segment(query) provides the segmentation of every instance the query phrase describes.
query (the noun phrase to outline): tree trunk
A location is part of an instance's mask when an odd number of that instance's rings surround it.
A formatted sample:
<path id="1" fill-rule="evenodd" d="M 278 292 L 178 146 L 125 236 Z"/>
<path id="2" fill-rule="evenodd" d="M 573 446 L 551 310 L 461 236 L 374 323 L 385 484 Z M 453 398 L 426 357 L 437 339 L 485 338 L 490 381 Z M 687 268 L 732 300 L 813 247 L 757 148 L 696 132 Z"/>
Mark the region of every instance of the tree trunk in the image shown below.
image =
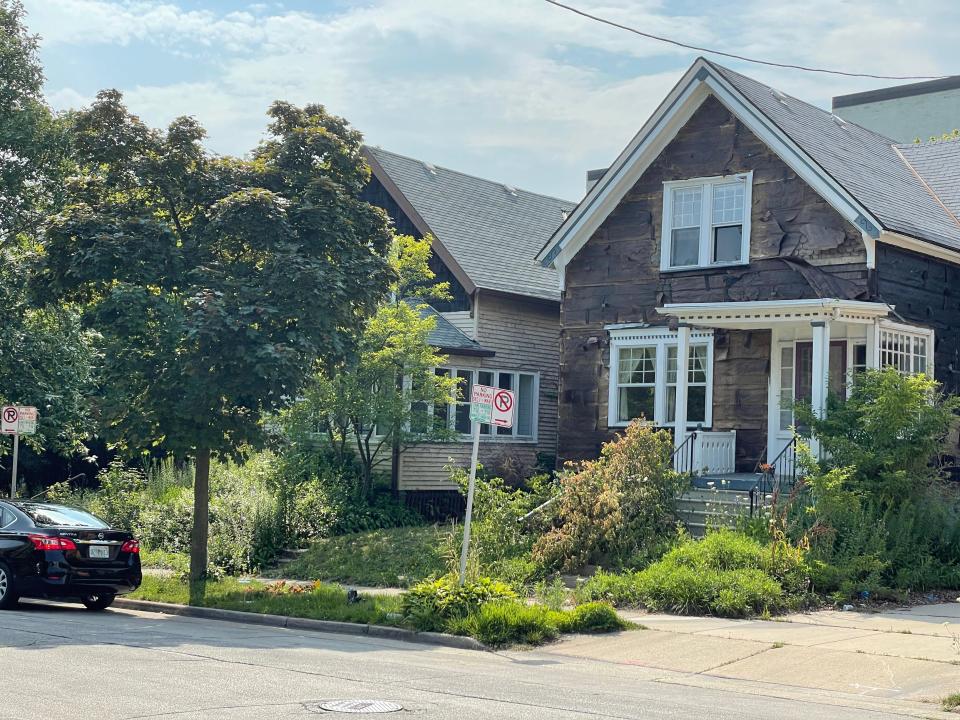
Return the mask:
<path id="1" fill-rule="evenodd" d="M 194 514 L 191 538 L 190 569 L 190 577 L 191 583 L 203 580 L 206 574 L 208 561 L 209 497 L 210 448 L 198 448 L 196 455 L 194 490 Z"/>

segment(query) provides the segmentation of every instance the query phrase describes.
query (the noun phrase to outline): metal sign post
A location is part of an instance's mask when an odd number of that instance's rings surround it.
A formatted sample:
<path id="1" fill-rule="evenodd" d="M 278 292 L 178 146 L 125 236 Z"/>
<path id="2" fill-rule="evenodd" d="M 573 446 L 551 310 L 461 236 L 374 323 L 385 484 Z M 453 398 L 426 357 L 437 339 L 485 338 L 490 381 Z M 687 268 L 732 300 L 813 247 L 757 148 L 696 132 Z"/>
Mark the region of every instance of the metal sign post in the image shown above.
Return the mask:
<path id="1" fill-rule="evenodd" d="M 26 406 L 4 406 L 0 411 L 0 434 L 8 434 L 13 436 L 13 448 L 10 498 L 15 499 L 17 492 L 17 476 L 20 434 L 35 434 L 38 414 L 36 407 Z"/>
<path id="2" fill-rule="evenodd" d="M 464 585 L 471 532 L 472 515 L 481 425 L 490 424 L 499 427 L 512 427 L 515 404 L 515 397 L 511 391 L 482 385 L 474 385 L 471 394 L 470 418 L 473 424 L 473 440 L 464 526 L 464 532 L 460 564 L 459 585 Z"/>

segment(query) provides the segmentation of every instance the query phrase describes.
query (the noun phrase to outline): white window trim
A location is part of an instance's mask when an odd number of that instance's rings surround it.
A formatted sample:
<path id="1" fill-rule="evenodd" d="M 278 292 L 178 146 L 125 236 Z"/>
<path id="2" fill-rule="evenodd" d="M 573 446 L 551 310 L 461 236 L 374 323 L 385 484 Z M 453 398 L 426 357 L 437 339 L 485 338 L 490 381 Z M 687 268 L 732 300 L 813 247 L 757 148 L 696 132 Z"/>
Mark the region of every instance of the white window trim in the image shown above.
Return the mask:
<path id="1" fill-rule="evenodd" d="M 532 444 L 538 443 L 539 427 L 540 372 L 531 370 L 490 368 L 486 367 L 443 365 L 434 369 L 448 371 L 451 377 L 457 377 L 458 372 L 468 372 L 472 374 L 472 384 L 478 384 L 478 373 L 483 372 L 493 373 L 493 386 L 498 386 L 500 374 L 512 374 L 511 390 L 517 393 L 519 382 L 518 375 L 527 375 L 533 378 L 532 394 L 533 398 L 533 406 L 531 427 L 532 435 L 518 435 L 518 423 L 514 422 L 511 435 L 498 434 L 494 429 L 480 435 L 481 442 Z M 450 409 L 458 404 L 469 404 L 469 397 L 460 403 L 452 398 L 445 408 L 447 415 L 447 428 L 452 431 L 456 431 L 456 412 Z M 458 433 L 457 438 L 462 441 L 471 440 L 474 422 L 471 422 L 471 431 L 467 433 Z M 428 404 L 428 414 L 433 415 L 435 409 L 432 404 Z M 409 389 L 409 378 L 405 378 L 404 390 Z"/>
<path id="2" fill-rule="evenodd" d="M 661 236 L 661 272 L 676 272 L 708 267 L 727 267 L 749 265 L 750 259 L 750 240 L 752 205 L 752 190 L 753 170 L 749 172 L 723 176 L 716 176 L 677 181 L 664 181 L 663 186 L 663 208 Z M 713 235 L 713 189 L 715 185 L 732 183 L 736 181 L 743 181 L 745 186 L 741 244 L 741 260 L 732 262 L 711 262 Z M 702 187 L 700 229 L 699 261 L 696 265 L 672 266 L 670 260 L 673 215 L 672 208 L 673 190 L 688 187 Z"/>
<path id="3" fill-rule="evenodd" d="M 643 329 L 610 329 L 610 365 L 608 379 L 608 412 L 607 425 L 611 428 L 627 427 L 630 421 L 619 421 L 618 407 L 619 349 L 632 347 L 656 347 L 655 417 L 651 419 L 657 427 L 674 427 L 674 422 L 667 422 L 667 346 L 677 346 L 678 333 L 665 328 L 647 328 Z M 707 373 L 704 428 L 712 427 L 714 356 L 714 335 L 711 329 L 699 329 L 691 332 L 690 345 L 707 345 Z M 699 421 L 688 420 L 687 428 L 696 427 Z M 689 356 L 683 366 L 688 368 Z M 682 365 L 678 357 L 678 372 Z"/>

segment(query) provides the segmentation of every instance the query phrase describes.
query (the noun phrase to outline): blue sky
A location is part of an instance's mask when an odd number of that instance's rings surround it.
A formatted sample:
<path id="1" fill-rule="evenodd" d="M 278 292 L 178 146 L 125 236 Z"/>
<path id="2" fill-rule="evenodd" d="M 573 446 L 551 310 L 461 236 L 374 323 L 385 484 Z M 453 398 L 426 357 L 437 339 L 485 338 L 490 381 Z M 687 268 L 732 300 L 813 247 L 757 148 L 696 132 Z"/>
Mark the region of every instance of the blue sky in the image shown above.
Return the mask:
<path id="1" fill-rule="evenodd" d="M 266 109 L 274 99 L 321 103 L 346 118 L 374 145 L 527 189 L 576 200 L 582 193 L 585 169 L 609 164 L 697 55 L 590 22 L 538 0 L 262 0 L 25 0 L 30 28 L 41 35 L 49 101 L 57 109 L 84 106 L 101 87 L 122 89 L 132 110 L 152 125 L 163 125 L 182 113 L 196 116 L 209 132 L 208 146 L 216 152 L 243 155 L 262 138 Z M 572 5 L 653 32 L 728 51 L 780 61 L 883 74 L 956 74 L 960 1 L 941 0 L 569 0 Z M 719 60 L 785 92 L 828 108 L 831 95 L 893 85 L 888 81 L 835 78 Z"/>

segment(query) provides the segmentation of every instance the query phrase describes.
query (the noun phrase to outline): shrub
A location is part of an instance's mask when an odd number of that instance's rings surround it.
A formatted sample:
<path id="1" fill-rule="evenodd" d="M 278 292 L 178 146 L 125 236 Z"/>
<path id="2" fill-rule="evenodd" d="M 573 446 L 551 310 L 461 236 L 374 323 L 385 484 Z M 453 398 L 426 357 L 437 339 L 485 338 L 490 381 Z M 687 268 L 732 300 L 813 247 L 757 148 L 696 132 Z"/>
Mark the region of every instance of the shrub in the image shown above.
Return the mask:
<path id="1" fill-rule="evenodd" d="M 408 621 L 420 630 L 431 631 L 443 630 L 451 621 L 461 620 L 491 601 L 516 599 L 517 595 L 507 584 L 488 578 L 480 578 L 466 583 L 460 587 L 457 576 L 451 574 L 435 580 L 424 581 L 412 587 L 403 597 L 403 612 Z"/>
<path id="2" fill-rule="evenodd" d="M 565 622 L 560 626 L 561 632 L 577 632 L 581 633 L 600 632 L 609 632 L 626 629 L 630 625 L 619 616 L 611 605 L 601 602 L 590 602 L 578 606 L 566 614 Z"/>
<path id="3" fill-rule="evenodd" d="M 672 470 L 670 461 L 673 445 L 669 432 L 653 430 L 647 423 L 633 422 L 622 436 L 604 446 L 599 460 L 585 463 L 562 474 L 561 481 L 563 495 L 557 504 L 556 526 L 537 541 L 533 549 L 533 557 L 549 569 L 575 570 L 590 562 L 617 566 L 643 553 L 674 533 L 677 520 L 675 510 L 676 497 L 687 481 Z"/>
<path id="4" fill-rule="evenodd" d="M 559 626 L 566 621 L 563 614 L 537 605 L 530 605 L 515 601 L 500 601 L 483 605 L 465 617 L 457 619 L 448 624 L 449 630 L 455 634 L 468 635 L 491 647 L 498 647 L 511 644 L 521 644 L 538 645 L 557 638 L 560 633 Z"/>

